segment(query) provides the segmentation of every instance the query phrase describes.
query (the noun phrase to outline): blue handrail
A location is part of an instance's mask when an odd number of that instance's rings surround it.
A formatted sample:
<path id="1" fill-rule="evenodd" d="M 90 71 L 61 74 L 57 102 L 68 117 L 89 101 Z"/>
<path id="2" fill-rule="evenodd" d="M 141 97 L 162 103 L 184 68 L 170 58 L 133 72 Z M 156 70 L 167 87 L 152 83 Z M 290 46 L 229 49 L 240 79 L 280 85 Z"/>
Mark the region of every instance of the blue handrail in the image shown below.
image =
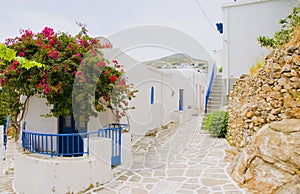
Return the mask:
<path id="1" fill-rule="evenodd" d="M 48 155 L 52 157 L 55 156 L 76 156 L 89 155 L 90 151 L 89 146 L 89 142 L 91 137 L 97 137 L 108 138 L 112 140 L 112 157 L 111 161 L 113 166 L 119 165 L 121 162 L 121 139 L 122 129 L 130 126 L 127 124 L 118 124 L 113 123 L 105 125 L 105 128 L 99 130 L 94 132 L 81 133 L 61 134 L 49 134 L 34 132 L 26 131 L 24 125 L 22 132 L 22 145 L 23 149 L 33 153 Z"/>
<path id="2" fill-rule="evenodd" d="M 213 65 L 211 76 L 210 79 L 210 80 L 207 91 L 206 95 L 205 104 L 205 114 L 207 111 L 207 107 L 211 91 L 213 81 L 214 77 L 214 73 L 215 69 Z"/>

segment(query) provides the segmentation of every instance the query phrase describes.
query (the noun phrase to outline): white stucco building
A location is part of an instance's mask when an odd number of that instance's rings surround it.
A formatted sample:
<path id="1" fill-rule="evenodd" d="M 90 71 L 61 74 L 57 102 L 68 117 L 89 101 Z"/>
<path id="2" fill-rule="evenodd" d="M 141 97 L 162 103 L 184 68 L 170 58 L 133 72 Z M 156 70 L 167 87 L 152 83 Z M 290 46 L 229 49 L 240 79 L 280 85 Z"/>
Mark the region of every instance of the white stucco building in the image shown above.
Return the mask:
<path id="1" fill-rule="evenodd" d="M 286 18 L 297 4 L 297 0 L 240 0 L 228 2 L 222 5 L 223 19 L 223 32 L 224 30 L 223 39 L 223 73 L 224 91 L 225 95 L 228 95 L 235 80 L 241 75 L 245 73 L 249 73 L 249 69 L 256 63 L 256 60 L 262 60 L 263 58 L 268 52 L 265 48 L 260 47 L 257 41 L 258 36 L 267 36 L 272 37 L 276 31 L 280 30 L 279 20 Z"/>
<path id="2" fill-rule="evenodd" d="M 136 97 L 130 103 L 135 106 L 135 110 L 129 111 L 131 133 L 134 141 L 145 134 L 149 130 L 160 126 L 166 124 L 171 121 L 180 121 L 180 117 L 185 113 L 189 111 L 199 112 L 204 110 L 204 92 L 207 88 L 206 81 L 206 74 L 200 73 L 195 70 L 189 69 L 155 69 L 135 60 L 117 49 L 104 49 L 103 52 L 105 57 L 109 59 L 117 59 L 119 63 L 124 65 L 125 71 L 129 81 L 129 83 L 133 83 L 138 92 Z M 179 100 L 182 99 L 182 107 L 179 107 Z"/>

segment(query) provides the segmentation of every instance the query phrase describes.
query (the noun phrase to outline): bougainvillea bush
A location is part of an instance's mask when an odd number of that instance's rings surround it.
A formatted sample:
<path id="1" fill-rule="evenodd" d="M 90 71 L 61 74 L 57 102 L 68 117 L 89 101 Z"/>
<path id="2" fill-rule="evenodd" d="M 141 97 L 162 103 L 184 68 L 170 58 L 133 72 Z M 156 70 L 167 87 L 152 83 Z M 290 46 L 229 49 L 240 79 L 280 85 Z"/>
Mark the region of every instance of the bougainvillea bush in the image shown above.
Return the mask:
<path id="1" fill-rule="evenodd" d="M 9 101 L 8 106 L 9 113 L 11 116 L 11 123 L 19 135 L 20 127 L 20 122 L 23 118 L 27 108 L 30 97 L 35 96 L 46 98 L 47 105 L 51 105 L 51 111 L 46 116 L 65 116 L 73 113 L 72 103 L 77 103 L 82 104 L 82 100 L 86 102 L 83 106 L 77 106 L 88 122 L 89 116 L 96 116 L 97 112 L 109 110 L 110 108 L 118 120 L 125 115 L 125 111 L 132 107 L 128 107 L 128 100 L 134 97 L 135 93 L 127 82 L 121 65 L 115 60 L 111 62 L 105 59 L 99 48 L 108 47 L 112 45 L 101 45 L 98 39 L 90 37 L 87 33 L 85 26 L 80 25 L 81 31 L 74 36 L 63 32 L 55 32 L 52 28 L 46 27 L 40 32 L 35 33 L 30 30 L 22 30 L 19 37 L 6 39 L 5 45 L 0 45 L 0 84 L 5 95 L 0 96 L 11 96 L 4 101 Z"/>

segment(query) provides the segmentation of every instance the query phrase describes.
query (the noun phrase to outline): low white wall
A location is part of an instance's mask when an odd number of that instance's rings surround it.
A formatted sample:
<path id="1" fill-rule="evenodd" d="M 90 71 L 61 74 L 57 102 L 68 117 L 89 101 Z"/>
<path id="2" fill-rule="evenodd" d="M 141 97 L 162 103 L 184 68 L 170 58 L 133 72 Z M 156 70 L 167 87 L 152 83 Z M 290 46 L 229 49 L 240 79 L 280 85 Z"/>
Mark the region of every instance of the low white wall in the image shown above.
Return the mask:
<path id="1" fill-rule="evenodd" d="M 46 105 L 46 101 L 47 102 L 45 98 L 40 98 L 33 96 L 35 97 L 31 97 L 29 103 L 27 112 L 25 117 L 24 120 L 26 123 L 26 129 L 27 131 L 43 133 L 49 133 L 56 134 L 57 132 L 58 123 L 57 118 L 54 117 L 48 118 L 41 116 L 50 113 L 50 111 L 51 107 Z"/>
<path id="2" fill-rule="evenodd" d="M 3 142 L 4 144 L 3 140 L 3 136 L 4 126 L 2 125 L 0 125 L 0 148 L 1 146 L 0 151 L 0 160 L 2 160 L 3 156 Z"/>
<path id="3" fill-rule="evenodd" d="M 133 161 L 132 158 L 132 151 L 131 147 L 132 143 L 132 138 L 130 133 L 123 133 L 122 136 L 122 141 L 121 139 L 122 144 L 121 151 L 121 162 L 122 168 L 127 168 L 131 167 Z"/>
<path id="4" fill-rule="evenodd" d="M 92 185 L 94 186 L 102 184 L 110 181 L 112 177 L 111 166 L 111 140 L 103 138 L 90 139 L 90 155 L 82 157 L 54 157 L 52 158 L 45 156 L 34 154 L 25 154 L 20 151 L 16 153 L 15 160 L 15 170 L 14 187 L 16 192 L 26 194 L 68 193 L 77 193 L 85 190 Z"/>

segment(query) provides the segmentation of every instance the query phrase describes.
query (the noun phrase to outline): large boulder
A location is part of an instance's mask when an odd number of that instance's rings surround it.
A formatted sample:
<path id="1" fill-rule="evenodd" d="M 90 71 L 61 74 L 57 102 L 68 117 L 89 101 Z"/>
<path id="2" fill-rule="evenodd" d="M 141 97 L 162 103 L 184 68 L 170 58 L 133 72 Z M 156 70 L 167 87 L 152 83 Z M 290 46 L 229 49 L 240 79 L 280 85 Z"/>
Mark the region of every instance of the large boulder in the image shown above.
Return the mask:
<path id="1" fill-rule="evenodd" d="M 229 149 L 227 156 L 231 157 L 231 163 L 227 170 L 231 176 L 240 186 L 245 187 L 255 192 L 262 193 L 295 194 L 300 192 L 300 119 L 283 119 L 285 120 L 273 122 L 264 126 L 252 137 L 252 142 L 242 149 L 236 148 Z"/>

